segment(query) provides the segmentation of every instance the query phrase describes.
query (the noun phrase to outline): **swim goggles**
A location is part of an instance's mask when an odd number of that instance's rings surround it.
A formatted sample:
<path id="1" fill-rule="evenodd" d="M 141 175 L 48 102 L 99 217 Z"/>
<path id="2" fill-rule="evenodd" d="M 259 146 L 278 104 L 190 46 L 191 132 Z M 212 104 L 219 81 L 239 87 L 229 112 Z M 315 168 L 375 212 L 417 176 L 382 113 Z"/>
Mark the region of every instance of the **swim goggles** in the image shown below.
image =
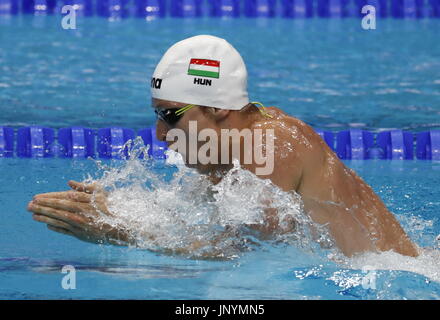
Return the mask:
<path id="1" fill-rule="evenodd" d="M 170 126 L 173 126 L 180 120 L 184 113 L 190 109 L 196 105 L 194 105 L 190 104 L 178 109 L 173 108 L 169 109 L 155 109 L 154 111 L 156 114 L 158 119 L 162 120 L 163 121 Z"/>
<path id="2" fill-rule="evenodd" d="M 167 109 L 155 109 L 154 111 L 156 114 L 158 119 L 162 120 L 163 121 L 170 126 L 173 126 L 180 120 L 184 113 L 196 105 L 190 104 L 178 109 L 173 108 Z M 258 102 L 250 102 L 253 104 L 259 105 L 263 108 L 258 110 L 263 114 L 261 115 L 271 118 L 273 117 L 269 114 L 268 114 L 265 107 L 262 103 Z"/>

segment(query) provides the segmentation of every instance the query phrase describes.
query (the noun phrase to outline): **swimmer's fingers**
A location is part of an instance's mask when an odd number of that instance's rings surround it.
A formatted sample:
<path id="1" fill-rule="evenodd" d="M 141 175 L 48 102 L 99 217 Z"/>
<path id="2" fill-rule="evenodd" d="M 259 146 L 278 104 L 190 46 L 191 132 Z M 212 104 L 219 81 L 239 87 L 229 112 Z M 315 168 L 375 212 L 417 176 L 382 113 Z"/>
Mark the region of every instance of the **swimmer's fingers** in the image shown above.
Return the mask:
<path id="1" fill-rule="evenodd" d="M 46 193 L 38 194 L 33 197 L 33 199 L 47 198 L 58 199 L 69 199 L 81 202 L 83 202 L 87 203 L 91 201 L 92 197 L 92 195 L 88 193 L 80 192 L 72 190 L 68 190 L 70 191 L 54 192 L 50 192 Z"/>
<path id="2" fill-rule="evenodd" d="M 68 194 L 68 198 L 79 202 L 90 203 L 92 200 L 92 195 L 87 193 L 74 191 L 69 191 Z"/>
<path id="3" fill-rule="evenodd" d="M 68 183 L 69 186 L 73 189 L 77 191 L 89 193 L 100 192 L 104 192 L 104 190 L 101 185 L 100 185 L 96 183 L 90 184 L 86 184 L 78 182 L 73 180 L 69 180 Z"/>
<path id="4" fill-rule="evenodd" d="M 84 195 L 78 197 L 84 200 L 89 199 L 89 202 L 84 202 L 72 201 L 63 199 L 41 198 L 37 198 L 32 201 L 35 203 L 47 207 L 51 207 L 57 209 L 64 210 L 76 213 L 87 215 L 87 214 L 95 216 L 101 213 L 109 216 L 113 216 L 107 208 L 106 202 L 106 198 L 99 194 L 95 197 L 92 197 L 92 195 L 81 193 Z"/>
<path id="5" fill-rule="evenodd" d="M 85 203 L 67 200 L 62 199 L 44 198 L 37 198 L 33 200 L 34 203 L 42 206 L 49 207 L 56 209 L 64 210 L 76 213 L 86 212 L 93 213 L 94 209 L 94 208 L 89 205 Z"/>
<path id="6" fill-rule="evenodd" d="M 33 217 L 34 220 L 40 222 L 45 223 L 47 224 L 47 228 L 51 230 L 62 234 L 67 235 L 74 237 L 76 237 L 73 226 L 70 225 L 62 221 L 55 219 L 53 219 L 43 215 L 34 214 Z"/>
<path id="7" fill-rule="evenodd" d="M 81 240 L 94 243 L 101 243 L 126 244 L 129 238 L 127 233 L 123 229 L 119 229 L 105 223 L 101 223 L 97 224 L 92 218 L 80 213 L 74 213 L 64 210 L 57 209 L 40 205 L 33 201 L 28 204 L 28 210 L 34 212 L 33 218 L 37 221 L 46 223 L 50 229 L 59 232 L 73 236 Z"/>
<path id="8" fill-rule="evenodd" d="M 31 201 L 28 206 L 28 210 L 40 215 L 42 215 L 65 222 L 70 225 L 81 228 L 84 225 L 90 223 L 90 218 L 86 217 L 83 215 L 63 210 L 61 210 L 36 204 L 34 201 Z"/>
<path id="9" fill-rule="evenodd" d="M 46 198 L 59 199 L 69 199 L 81 202 L 83 202 L 87 203 L 91 201 L 92 197 L 92 195 L 87 193 L 75 191 L 73 190 L 68 190 L 70 191 L 58 192 L 52 192 L 34 195 L 34 199 Z"/>
<path id="10" fill-rule="evenodd" d="M 38 194 L 33 197 L 34 199 L 41 198 L 49 198 L 64 199 L 68 197 L 69 193 L 73 193 L 75 191 L 62 191 L 60 192 L 50 192 L 46 193 Z"/>
<path id="11" fill-rule="evenodd" d="M 91 199 L 90 204 L 96 211 L 104 214 L 108 216 L 115 216 L 108 210 L 107 205 L 107 197 L 105 194 L 101 193 L 96 193 L 98 194 L 93 195 Z"/>
<path id="12" fill-rule="evenodd" d="M 78 238 L 79 239 L 85 241 L 96 243 L 102 242 L 102 239 L 96 239 L 92 236 L 86 235 L 79 229 L 76 228 L 56 219 L 53 219 L 46 216 L 34 214 L 34 220 L 47 224 L 48 229 L 63 234 Z"/>
<path id="13" fill-rule="evenodd" d="M 82 201 L 86 202 L 90 202 L 96 210 L 107 215 L 112 216 L 111 212 L 107 209 L 107 198 L 108 192 L 104 190 L 104 189 L 101 185 L 96 183 L 90 184 L 86 184 L 71 180 L 68 183 L 71 188 L 86 195 L 71 195 L 72 197 L 76 197 Z M 94 196 L 88 197 L 89 194 L 93 194 Z"/>
<path id="14" fill-rule="evenodd" d="M 59 233 L 75 237 L 75 234 L 74 234 L 68 230 L 63 228 L 56 227 L 48 224 L 47 226 L 48 228 L 49 229 L 58 233 Z"/>
<path id="15" fill-rule="evenodd" d="M 67 230 L 71 229 L 71 226 L 65 222 L 60 220 L 51 218 L 47 216 L 38 214 L 33 214 L 33 219 L 36 221 L 40 222 L 45 223 L 49 226 L 50 226 Z"/>

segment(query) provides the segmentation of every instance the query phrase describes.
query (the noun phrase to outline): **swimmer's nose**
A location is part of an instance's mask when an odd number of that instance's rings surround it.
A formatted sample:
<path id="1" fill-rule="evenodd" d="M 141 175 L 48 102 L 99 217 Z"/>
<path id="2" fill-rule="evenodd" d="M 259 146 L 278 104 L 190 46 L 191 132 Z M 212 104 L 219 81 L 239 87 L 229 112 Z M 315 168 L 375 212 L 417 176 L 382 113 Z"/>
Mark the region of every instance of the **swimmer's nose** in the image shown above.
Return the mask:
<path id="1" fill-rule="evenodd" d="M 167 126 L 161 120 L 157 120 L 156 125 L 156 138 L 160 141 L 166 141 L 166 137 L 168 130 Z"/>

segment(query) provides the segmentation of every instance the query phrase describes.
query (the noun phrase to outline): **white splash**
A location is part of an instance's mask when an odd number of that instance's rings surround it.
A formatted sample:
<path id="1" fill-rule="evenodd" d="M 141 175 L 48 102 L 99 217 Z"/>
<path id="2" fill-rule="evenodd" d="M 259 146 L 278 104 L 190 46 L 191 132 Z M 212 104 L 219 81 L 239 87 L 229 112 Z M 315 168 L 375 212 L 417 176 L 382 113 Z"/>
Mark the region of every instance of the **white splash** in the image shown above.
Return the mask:
<path id="1" fill-rule="evenodd" d="M 435 249 L 429 249 L 423 248 L 419 256 L 415 258 L 401 255 L 392 251 L 377 253 L 372 253 L 372 252 L 363 254 L 347 261 L 348 266 L 353 269 L 361 269 L 367 266 L 371 269 L 378 270 L 383 270 L 406 271 L 416 273 L 424 276 L 433 281 L 440 282 L 440 251 Z"/>
<path id="2" fill-rule="evenodd" d="M 424 219 L 416 214 L 404 213 L 406 214 L 397 216 L 402 225 L 411 239 L 417 243 L 423 243 L 426 247 L 420 248 L 420 255 L 415 258 L 401 255 L 392 251 L 377 253 L 366 253 L 346 260 L 346 264 L 350 267 L 356 269 L 361 269 L 366 266 L 376 270 L 383 270 L 406 271 L 422 275 L 433 281 L 440 282 L 440 239 L 435 238 L 434 221 Z"/>
<path id="3" fill-rule="evenodd" d="M 278 243 L 288 243 L 312 251 L 319 250 L 319 243 L 327 245 L 331 242 L 326 236 L 314 241 L 309 230 L 312 225 L 321 230 L 304 212 L 300 196 L 293 192 L 285 192 L 274 185 L 267 179 L 263 180 L 246 170 L 240 168 L 239 164 L 235 163 L 234 168 L 227 173 L 220 183 L 214 185 L 204 176 L 184 166 L 166 168 L 175 171 L 174 175 L 165 179 L 159 170 L 152 169 L 155 161 L 138 159 L 139 152 L 146 153 L 145 149 L 139 148 L 137 152 L 132 150 L 128 160 L 118 167 L 106 167 L 98 163 L 104 175 L 96 181 L 101 184 L 109 191 L 108 206 L 114 217 L 102 216 L 102 222 L 121 228 L 130 233 L 136 240 L 136 246 L 152 250 L 178 252 L 186 252 L 181 250 L 191 248 L 190 256 L 198 257 L 211 256 L 223 258 L 234 258 L 242 251 L 250 250 L 260 243 L 258 233 L 247 226 L 257 224 L 263 224 L 265 208 L 277 208 L 279 220 L 284 221 L 291 217 L 296 223 L 293 231 L 279 235 L 269 240 Z M 174 155 L 173 162 L 179 163 L 178 157 Z M 198 244 L 196 248 L 192 247 L 194 243 Z"/>
<path id="4" fill-rule="evenodd" d="M 412 272 L 423 275 L 434 281 L 440 282 L 440 251 L 436 249 L 422 249 L 419 257 L 413 258 L 390 252 L 361 254 L 353 258 L 345 258 L 334 246 L 333 242 L 324 228 L 314 223 L 303 210 L 303 205 L 300 196 L 293 192 L 284 192 L 267 180 L 260 179 L 251 173 L 240 168 L 238 164 L 215 186 L 207 178 L 184 166 L 178 155 L 169 155 L 170 162 L 178 167 L 165 166 L 165 171 L 174 170 L 172 177 L 165 179 L 161 173 L 163 166 L 155 169 L 152 159 L 142 160 L 138 158 L 140 152 L 146 153 L 145 147 L 139 151 L 132 151 L 128 160 L 116 167 L 105 167 L 98 161 L 98 165 L 103 172 L 102 177 L 95 181 L 101 183 L 109 192 L 109 209 L 116 217 L 103 216 L 101 221 L 126 230 L 137 240 L 136 246 L 141 248 L 167 252 L 179 252 L 179 248 L 189 248 L 194 242 L 205 243 L 215 241 L 213 245 L 201 245 L 186 255 L 196 258 L 210 256 L 229 259 L 237 257 L 242 252 L 264 245 L 246 225 L 263 223 L 264 202 L 270 199 L 270 207 L 277 208 L 280 221 L 289 216 L 296 221 L 295 231 L 280 235 L 268 240 L 269 245 L 285 244 L 292 245 L 306 252 L 316 252 L 334 262 L 341 267 L 356 270 L 362 269 L 366 266 L 376 270 L 399 270 Z M 432 226 L 432 222 L 413 217 L 403 219 L 408 229 L 422 234 Z M 313 238 L 310 231 L 311 226 L 318 229 L 321 239 Z M 88 182 L 94 181 L 89 177 Z"/>

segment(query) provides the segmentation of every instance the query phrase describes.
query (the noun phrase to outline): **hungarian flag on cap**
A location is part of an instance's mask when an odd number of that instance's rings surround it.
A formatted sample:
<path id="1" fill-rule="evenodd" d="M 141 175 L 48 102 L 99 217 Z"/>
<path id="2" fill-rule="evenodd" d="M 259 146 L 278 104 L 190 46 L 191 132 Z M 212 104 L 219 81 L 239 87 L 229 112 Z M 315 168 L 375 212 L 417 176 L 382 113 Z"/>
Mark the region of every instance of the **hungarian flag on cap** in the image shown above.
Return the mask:
<path id="1" fill-rule="evenodd" d="M 220 61 L 205 59 L 192 58 L 189 65 L 188 70 L 188 75 L 200 76 L 205 77 L 215 78 L 219 78 Z"/>

